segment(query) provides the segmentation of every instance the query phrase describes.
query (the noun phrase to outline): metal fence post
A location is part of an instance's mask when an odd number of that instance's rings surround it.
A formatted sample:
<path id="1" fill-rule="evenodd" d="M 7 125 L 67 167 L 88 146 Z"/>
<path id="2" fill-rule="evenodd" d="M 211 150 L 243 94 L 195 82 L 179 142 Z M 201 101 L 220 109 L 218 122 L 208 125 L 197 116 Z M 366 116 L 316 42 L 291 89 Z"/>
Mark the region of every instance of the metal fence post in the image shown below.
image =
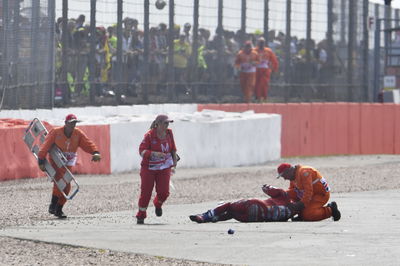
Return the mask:
<path id="1" fill-rule="evenodd" d="M 312 0 L 307 0 L 307 13 L 306 32 L 306 59 L 307 65 L 310 65 L 311 61 L 311 36 L 312 24 L 311 26 L 312 20 Z"/>
<path id="2" fill-rule="evenodd" d="M 122 31 L 122 24 L 123 4 L 123 0 L 118 0 L 117 5 L 117 39 L 116 66 L 116 83 L 115 92 L 117 100 L 118 102 L 121 96 L 121 91 L 124 86 L 122 84 L 122 69 L 123 71 L 122 64 L 122 40 L 123 36 Z"/>
<path id="3" fill-rule="evenodd" d="M 378 102 L 378 96 L 380 89 L 380 39 L 381 25 L 381 21 L 382 20 L 377 17 L 376 18 L 375 38 L 374 57 L 374 81 L 373 98 L 374 102 Z"/>
<path id="4" fill-rule="evenodd" d="M 333 69 L 334 63 L 333 59 L 334 53 L 333 33 L 333 15 L 334 17 L 333 10 L 333 0 L 328 0 L 327 13 L 327 33 L 328 59 L 328 63 L 330 68 Z"/>
<path id="5" fill-rule="evenodd" d="M 264 0 L 264 37 L 266 45 L 268 45 L 269 39 L 269 0 Z M 272 39 L 271 41 L 273 41 Z"/>
<path id="6" fill-rule="evenodd" d="M 66 47 L 70 44 L 68 44 L 68 35 L 67 37 L 68 31 L 68 0 L 63 0 L 62 5 L 63 3 L 62 10 L 62 70 L 61 77 L 63 101 L 65 105 L 70 103 L 70 91 L 67 79 L 68 71 L 68 57 L 67 50 L 71 47 Z"/>
<path id="7" fill-rule="evenodd" d="M 246 17 L 247 9 L 246 0 L 242 0 L 241 3 L 241 30 L 244 34 L 246 31 Z"/>
<path id="8" fill-rule="evenodd" d="M 291 65 L 291 55 L 290 51 L 291 41 L 291 0 L 286 0 L 286 27 L 285 46 L 285 50 L 284 54 L 285 54 L 284 62 L 284 66 L 285 72 L 284 71 L 285 83 L 289 83 L 291 79 L 290 71 Z M 286 92 L 285 94 L 285 100 L 287 99 L 286 97 L 288 96 Z"/>
<path id="9" fill-rule="evenodd" d="M 222 64 L 223 66 L 223 61 L 222 59 L 224 55 L 224 46 L 223 31 L 224 33 L 223 26 L 223 8 L 224 8 L 223 4 L 223 0 L 219 0 L 218 5 L 218 15 L 217 36 L 217 59 L 218 57 L 217 66 L 217 76 L 220 77 L 224 77 L 224 70 Z M 220 99 L 222 94 L 222 91 L 224 87 L 224 84 L 220 85 L 216 85 L 217 90 L 216 91 L 216 95 L 218 99 Z"/>
<path id="10" fill-rule="evenodd" d="M 192 51 L 192 69 L 193 73 L 191 74 L 192 76 L 192 80 L 197 81 L 198 79 L 198 65 L 197 61 L 198 57 L 198 52 L 199 46 L 198 39 L 199 19 L 199 0 L 194 0 L 193 15 L 193 30 Z"/>
<path id="11" fill-rule="evenodd" d="M 199 44 L 198 40 L 199 18 L 199 0 L 194 0 L 193 15 L 193 31 L 192 50 L 190 69 L 191 69 L 190 74 L 191 75 L 190 80 L 192 87 L 192 100 L 196 100 L 197 96 L 198 80 L 198 59 L 199 53 L 198 55 Z"/>
<path id="12" fill-rule="evenodd" d="M 32 0 L 32 9 L 31 40 L 31 59 L 30 57 L 31 62 L 30 67 L 31 67 L 30 72 L 30 83 L 34 85 L 30 88 L 32 95 L 30 102 L 30 108 L 44 107 L 45 105 L 42 93 L 39 93 L 39 81 L 38 68 L 37 68 L 39 52 L 38 50 L 39 34 L 39 20 L 40 4 L 40 0 Z"/>
<path id="13" fill-rule="evenodd" d="M 14 1 L 13 14 L 13 39 L 12 52 L 11 69 L 11 73 L 10 82 L 14 87 L 12 91 L 12 94 L 10 102 L 10 107 L 18 108 L 18 97 L 19 87 L 18 81 L 19 53 L 20 40 L 19 38 L 20 30 L 19 24 L 20 22 L 20 1 Z"/>
<path id="14" fill-rule="evenodd" d="M 88 65 L 89 67 L 89 81 L 90 87 L 89 91 L 90 103 L 95 105 L 95 101 L 96 89 L 98 85 L 96 83 L 96 63 L 95 59 L 96 51 L 96 41 L 97 37 L 96 26 L 96 0 L 91 0 L 90 2 L 91 6 L 90 13 L 90 48 Z"/>
<path id="15" fill-rule="evenodd" d="M 222 32 L 223 28 L 223 0 L 219 0 L 218 3 L 218 16 L 217 33 L 218 33 Z"/>
<path id="16" fill-rule="evenodd" d="M 384 30 L 383 28 L 384 40 L 384 54 L 385 52 L 384 59 L 384 66 L 387 66 L 388 64 L 387 60 L 388 60 L 389 49 L 390 45 L 390 32 L 385 30 L 392 28 L 391 27 L 391 22 L 392 24 L 391 17 L 391 8 L 389 5 L 385 5 L 384 8 L 384 17 L 383 24 Z M 384 76 L 387 73 L 383 73 Z"/>
<path id="17" fill-rule="evenodd" d="M 354 67 L 353 63 L 354 57 L 354 46 L 355 36 L 356 32 L 354 22 L 355 24 L 355 14 L 356 16 L 355 7 L 355 2 L 353 1 L 349 1 L 349 11 L 348 18 L 349 22 L 348 27 L 348 51 L 347 72 L 348 94 L 348 100 L 350 101 L 354 101 L 353 83 Z"/>
<path id="18" fill-rule="evenodd" d="M 331 83 L 332 77 L 336 74 L 335 71 L 334 59 L 335 49 L 333 39 L 333 21 L 334 17 L 333 8 L 333 0 L 328 0 L 327 13 L 327 37 L 326 35 L 327 41 L 327 62 L 328 68 L 332 74 L 330 80 L 327 80 L 327 83 Z M 335 101 L 336 99 L 336 88 L 334 84 L 332 84 L 332 85 L 329 89 L 330 91 L 329 96 L 330 100 Z"/>
<path id="19" fill-rule="evenodd" d="M 48 95 L 50 98 L 50 108 L 54 108 L 55 88 L 55 1 L 49 1 L 48 4 L 48 9 L 47 14 L 48 12 L 49 34 L 49 40 L 48 40 L 50 44 L 48 53 L 49 53 L 48 59 L 48 63 L 50 74 L 49 72 L 48 81 L 50 82 L 48 86 L 49 92 L 48 90 Z M 18 9 L 19 11 L 19 6 L 17 3 L 16 6 L 18 5 Z M 20 1 L 16 1 L 14 2 L 18 2 Z"/>
<path id="20" fill-rule="evenodd" d="M 362 78 L 363 82 L 362 83 L 363 87 L 362 92 L 363 92 L 362 96 L 362 100 L 364 101 L 368 101 L 369 97 L 368 98 L 369 86 L 369 51 L 369 38 L 368 25 L 369 15 L 368 17 L 369 11 L 369 1 L 367 0 L 363 0 L 363 24 L 362 22 L 363 28 L 363 48 L 362 46 L 363 51 L 362 55 L 363 57 L 362 64 L 363 62 L 362 71 Z"/>
<path id="21" fill-rule="evenodd" d="M 144 48 L 143 59 L 143 80 L 142 84 L 143 102 L 146 103 L 148 102 L 148 98 L 149 78 L 149 48 L 150 44 L 149 39 L 149 0 L 144 0 L 144 35 L 143 44 Z"/>
<path id="22" fill-rule="evenodd" d="M 346 0 L 341 0 L 340 3 L 340 43 L 344 44 L 346 40 L 346 34 L 345 36 L 346 30 L 346 16 L 345 18 L 346 10 Z"/>
<path id="23" fill-rule="evenodd" d="M 169 0 L 169 21 L 168 42 L 168 72 L 167 91 L 169 100 L 175 99 L 175 86 L 174 79 L 175 81 L 174 60 L 174 9 L 174 0 Z M 173 86 L 171 89 L 171 85 Z"/>
<path id="24" fill-rule="evenodd" d="M 7 94 L 9 80 L 8 71 L 9 58 L 8 53 L 8 33 L 9 15 L 9 11 L 8 0 L 3 0 L 2 11 L 2 21 L 3 25 L 2 26 L 3 34 L 2 38 L 3 40 L 2 61 L 2 82 L 3 88 L 1 100 L 0 105 L 0 110 L 3 106 L 3 104 L 4 98 Z"/>

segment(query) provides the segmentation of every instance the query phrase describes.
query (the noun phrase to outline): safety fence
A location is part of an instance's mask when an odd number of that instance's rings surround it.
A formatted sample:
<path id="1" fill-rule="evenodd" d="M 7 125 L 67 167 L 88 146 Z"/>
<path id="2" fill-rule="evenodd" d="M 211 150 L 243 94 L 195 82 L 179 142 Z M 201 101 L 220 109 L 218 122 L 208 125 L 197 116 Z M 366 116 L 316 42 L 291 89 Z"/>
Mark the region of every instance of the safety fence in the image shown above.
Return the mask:
<path id="1" fill-rule="evenodd" d="M 54 79 L 54 32 L 55 10 L 54 1 L 49 1 L 45 0 L 37 1 L 6 0 L 0 2 L 0 14 L 1 18 L 0 39 L 0 51 L 1 49 L 0 62 L 1 83 L 0 90 L 0 108 L 22 108 L 51 107 L 53 103 Z"/>
<path id="2" fill-rule="evenodd" d="M 234 58 L 247 40 L 255 45 L 261 36 L 279 59 L 279 70 L 272 74 L 268 101 L 279 102 L 351 101 L 373 101 L 376 93 L 371 86 L 374 82 L 372 73 L 383 70 L 373 68 L 374 26 L 378 18 L 399 18 L 399 11 L 383 5 L 372 4 L 365 0 L 348 1 L 342 0 L 229 0 L 167 0 L 59 0 L 55 1 L 19 0 L 1 0 L 2 25 L 0 38 L 1 50 L 1 108 L 13 109 L 22 108 L 51 108 L 58 105 L 71 106 L 160 103 L 167 102 L 219 102 L 243 102 Z M 398 22 L 387 20 L 387 27 L 398 27 Z"/>

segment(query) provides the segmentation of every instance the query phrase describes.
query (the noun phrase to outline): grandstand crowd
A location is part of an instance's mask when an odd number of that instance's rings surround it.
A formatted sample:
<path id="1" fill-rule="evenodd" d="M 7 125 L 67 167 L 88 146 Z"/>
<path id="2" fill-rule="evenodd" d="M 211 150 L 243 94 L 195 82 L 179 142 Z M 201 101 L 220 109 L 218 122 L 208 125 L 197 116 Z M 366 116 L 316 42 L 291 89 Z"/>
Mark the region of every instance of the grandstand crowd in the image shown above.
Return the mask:
<path id="1" fill-rule="evenodd" d="M 199 28 L 198 32 L 197 59 L 193 58 L 192 44 L 193 38 L 191 23 L 185 23 L 182 27 L 176 24 L 174 28 L 174 58 L 173 62 L 174 72 L 174 80 L 179 92 L 188 93 L 190 89 L 187 84 L 191 82 L 203 84 L 209 88 L 216 84 L 236 84 L 238 77 L 238 71 L 235 65 L 235 58 L 246 41 L 250 41 L 254 47 L 258 40 L 264 34 L 260 31 L 246 33 L 239 30 L 235 32 L 224 29 L 222 39 L 223 47 L 221 52 L 217 34 L 213 34 L 209 29 Z M 127 17 L 123 19 L 122 32 L 122 73 L 119 81 L 116 67 L 117 55 L 117 25 L 106 27 L 100 26 L 96 27 L 96 37 L 95 74 L 96 92 L 99 96 L 112 88 L 118 81 L 126 85 L 126 94 L 134 94 L 137 86 L 142 82 L 143 70 L 144 32 L 140 29 L 138 19 Z M 86 21 L 85 14 L 75 18 L 68 19 L 66 36 L 67 56 L 68 63 L 62 65 L 62 42 L 63 38 L 62 25 L 62 18 L 58 18 L 56 22 L 56 84 L 61 82 L 62 67 L 66 66 L 68 85 L 71 92 L 72 98 L 87 94 L 89 87 L 89 76 L 90 28 Z M 323 40 L 317 43 L 313 39 L 310 44 L 310 57 L 307 61 L 306 40 L 291 36 L 290 41 L 291 73 L 290 82 L 307 84 L 314 83 L 324 83 L 329 72 L 327 65 L 327 41 Z M 150 83 L 147 88 L 149 94 L 157 94 L 162 90 L 161 86 L 169 79 L 170 72 L 167 67 L 168 53 L 168 25 L 161 23 L 156 27 L 150 27 L 149 34 L 149 77 Z M 281 66 L 285 58 L 285 47 L 286 37 L 284 33 L 272 30 L 268 31 L 268 40 L 266 44 L 276 55 Z M 272 81 L 276 84 L 283 82 L 283 68 L 279 68 L 278 72 L 272 76 Z M 196 77 L 192 76 L 194 63 L 196 68 Z"/>

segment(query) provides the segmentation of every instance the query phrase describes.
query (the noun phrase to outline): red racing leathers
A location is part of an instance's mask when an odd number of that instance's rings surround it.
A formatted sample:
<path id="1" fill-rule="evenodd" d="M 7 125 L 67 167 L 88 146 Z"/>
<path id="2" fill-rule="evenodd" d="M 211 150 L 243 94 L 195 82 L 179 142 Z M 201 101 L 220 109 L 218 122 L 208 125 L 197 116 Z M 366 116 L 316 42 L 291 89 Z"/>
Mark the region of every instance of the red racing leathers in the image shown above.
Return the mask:
<path id="1" fill-rule="evenodd" d="M 286 221 L 294 215 L 295 213 L 288 208 L 287 205 L 290 201 L 284 190 L 269 186 L 263 186 L 263 191 L 272 198 L 264 200 L 258 199 L 244 199 L 237 201 L 224 203 L 209 211 L 201 215 L 194 215 L 190 217 L 191 220 L 199 223 L 225 221 L 230 219 L 234 219 L 241 222 L 263 222 L 282 221 Z"/>

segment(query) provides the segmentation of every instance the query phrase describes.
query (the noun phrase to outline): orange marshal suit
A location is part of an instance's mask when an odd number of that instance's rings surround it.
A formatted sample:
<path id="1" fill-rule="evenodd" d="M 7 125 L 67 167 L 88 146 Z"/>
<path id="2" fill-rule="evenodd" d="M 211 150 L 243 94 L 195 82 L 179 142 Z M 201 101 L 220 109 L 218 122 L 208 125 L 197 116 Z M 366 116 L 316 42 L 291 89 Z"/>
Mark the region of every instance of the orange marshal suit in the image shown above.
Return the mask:
<path id="1" fill-rule="evenodd" d="M 50 131 L 40 149 L 38 156 L 39 159 L 45 159 L 46 156 L 51 147 L 55 144 L 61 150 L 68 161 L 67 164 L 68 169 L 71 171 L 72 167 L 75 166 L 77 159 L 77 151 L 78 147 L 82 148 L 86 152 L 92 154 L 98 150 L 96 146 L 86 135 L 81 129 L 75 128 L 70 138 L 67 138 L 64 133 L 64 127 L 59 127 Z M 53 184 L 53 195 L 58 197 L 58 204 L 63 205 L 65 204 L 66 200 L 55 184 Z M 54 161 L 50 159 L 50 162 L 55 170 L 56 170 L 56 174 L 55 178 L 57 181 L 62 178 L 66 171 L 65 168 L 58 168 L 54 162 Z M 64 193 L 68 195 L 72 186 L 69 184 L 64 188 Z"/>
<path id="2" fill-rule="evenodd" d="M 279 67 L 279 63 L 276 56 L 270 48 L 265 47 L 261 49 L 258 47 L 254 48 L 254 50 L 259 55 L 260 61 L 256 68 L 256 77 L 255 88 L 256 98 L 259 100 L 264 100 L 267 98 L 271 72 L 277 72 Z"/>
<path id="3" fill-rule="evenodd" d="M 255 88 L 256 74 L 256 66 L 259 62 L 259 56 L 253 49 L 250 53 L 246 53 L 244 50 L 240 50 L 236 57 L 235 64 L 240 70 L 240 84 L 244 97 L 245 102 L 249 103 L 254 93 Z"/>
<path id="4" fill-rule="evenodd" d="M 305 207 L 299 215 L 306 221 L 319 221 L 328 218 L 332 216 L 331 208 L 323 206 L 328 202 L 330 195 L 330 190 L 326 181 L 317 170 L 311 167 L 307 166 L 296 165 L 295 178 L 290 184 L 289 188 L 286 192 L 288 193 L 290 199 L 294 201 L 302 201 Z"/>

